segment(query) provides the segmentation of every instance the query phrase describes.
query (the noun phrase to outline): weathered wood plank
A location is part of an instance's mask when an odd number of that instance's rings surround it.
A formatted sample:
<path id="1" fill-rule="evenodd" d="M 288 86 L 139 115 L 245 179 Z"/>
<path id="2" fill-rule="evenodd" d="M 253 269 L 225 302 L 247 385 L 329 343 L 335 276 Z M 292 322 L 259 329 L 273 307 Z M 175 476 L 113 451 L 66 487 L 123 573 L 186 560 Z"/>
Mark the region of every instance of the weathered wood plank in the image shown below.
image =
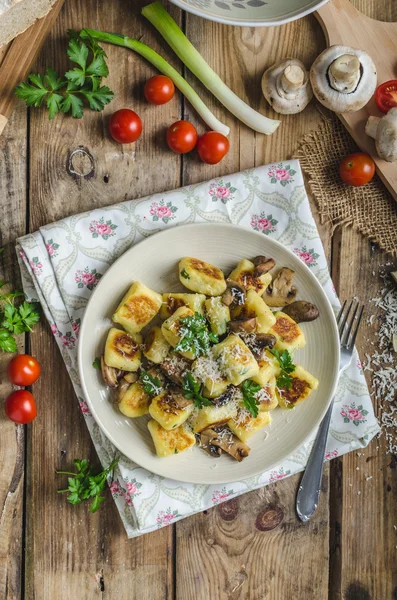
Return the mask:
<path id="1" fill-rule="evenodd" d="M 5 417 L 3 401 L 13 388 L 6 378 L 6 369 L 11 356 L 3 353 L 0 356 L 0 597 L 5 600 L 18 600 L 21 594 L 21 575 L 23 544 L 23 496 L 25 453 L 25 434 L 23 426 L 16 426 Z M 0 172 L 4 174 L 0 179 L 0 246 L 5 248 L 1 258 L 0 279 L 19 284 L 20 277 L 13 243 L 16 237 L 25 233 L 26 220 L 26 112 L 23 107 L 19 107 L 10 120 L 7 130 L 0 139 Z M 24 336 L 20 336 L 19 343 L 20 352 L 24 350 Z"/>
<path id="2" fill-rule="evenodd" d="M 71 464 L 74 458 L 87 456 L 96 462 L 94 451 L 62 360 L 47 325 L 43 325 L 31 335 L 32 351 L 43 364 L 43 374 L 36 387 L 40 413 L 30 432 L 28 443 L 29 460 L 26 571 L 26 598 L 76 599 L 128 597 L 152 600 L 162 600 L 173 596 L 172 561 L 172 528 L 167 528 L 132 541 L 128 540 L 116 509 L 109 495 L 106 503 L 99 513 L 90 516 L 86 506 L 73 507 L 55 493 L 61 482 L 54 475 L 54 469 Z M 107 47 L 110 69 L 108 84 L 115 92 L 114 102 L 102 113 L 88 113 L 79 121 L 59 115 L 50 123 L 44 111 L 32 111 L 30 156 L 31 174 L 30 196 L 31 208 L 30 226 L 33 231 L 41 225 L 69 214 L 111 204 L 129 197 L 136 197 L 179 185 L 179 157 L 169 152 L 163 152 L 162 144 L 153 143 L 160 135 L 165 125 L 177 119 L 180 113 L 179 98 L 158 109 L 142 101 L 142 83 L 155 72 L 141 59 L 124 49 Z M 66 29 L 87 26 L 123 32 L 145 40 L 160 50 L 159 44 L 146 25 L 136 16 L 143 1 L 130 4 L 117 0 L 102 11 L 100 1 L 67 0 L 54 30 L 40 56 L 38 69 L 50 62 L 60 69 L 65 68 Z M 137 109 L 144 122 L 145 133 L 136 145 L 121 146 L 110 139 L 107 130 L 107 118 L 115 110 L 126 106 Z"/>
<path id="3" fill-rule="evenodd" d="M 326 597 L 328 588 L 328 466 L 323 483 L 324 492 L 316 517 L 307 525 L 300 524 L 295 515 L 294 502 L 299 476 L 284 481 L 253 492 L 177 524 L 176 553 L 176 596 L 178 600 L 204 600 L 210 599 L 252 600 Z M 322 47 L 323 39 L 313 16 L 280 28 L 265 29 L 231 28 L 195 18 L 188 15 L 187 30 L 189 37 L 213 68 L 224 77 L 227 84 L 255 108 L 270 116 L 276 116 L 265 103 L 260 90 L 260 79 L 263 71 L 282 55 L 300 57 L 308 66 Z M 184 183 L 193 183 L 291 156 L 303 134 L 317 126 L 321 117 L 313 103 L 301 116 L 283 117 L 279 130 L 272 136 L 268 137 L 257 134 L 240 124 L 211 97 L 193 77 L 188 78 L 213 108 L 217 116 L 231 127 L 231 149 L 227 157 L 215 167 L 201 165 L 194 156 L 184 156 Z M 326 251 L 330 250 L 330 233 L 326 226 L 322 228 Z M 196 116 L 187 104 L 185 111 L 188 119 L 197 122 Z M 212 45 L 205 42 L 209 39 L 213 40 Z"/>

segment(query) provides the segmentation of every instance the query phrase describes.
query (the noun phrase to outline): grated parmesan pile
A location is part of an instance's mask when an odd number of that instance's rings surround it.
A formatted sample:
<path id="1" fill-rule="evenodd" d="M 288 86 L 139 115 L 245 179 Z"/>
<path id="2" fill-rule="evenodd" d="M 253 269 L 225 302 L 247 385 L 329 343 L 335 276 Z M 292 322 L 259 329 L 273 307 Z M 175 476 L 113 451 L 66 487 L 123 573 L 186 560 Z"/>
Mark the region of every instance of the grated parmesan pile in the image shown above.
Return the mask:
<path id="1" fill-rule="evenodd" d="M 397 354 L 393 348 L 393 335 L 397 334 L 397 287 L 390 279 L 388 275 L 380 275 L 384 285 L 380 292 L 379 296 L 371 300 L 379 312 L 376 321 L 379 321 L 379 328 L 374 335 L 378 342 L 377 347 L 372 354 L 368 353 L 365 354 L 366 361 L 363 370 L 371 373 L 373 390 L 371 394 L 372 398 L 378 402 L 380 412 L 378 416 L 382 430 L 380 435 L 386 436 L 387 453 L 397 454 Z M 368 325 L 373 326 L 375 319 L 375 313 L 368 318 Z M 375 346 L 374 342 L 370 343 Z"/>

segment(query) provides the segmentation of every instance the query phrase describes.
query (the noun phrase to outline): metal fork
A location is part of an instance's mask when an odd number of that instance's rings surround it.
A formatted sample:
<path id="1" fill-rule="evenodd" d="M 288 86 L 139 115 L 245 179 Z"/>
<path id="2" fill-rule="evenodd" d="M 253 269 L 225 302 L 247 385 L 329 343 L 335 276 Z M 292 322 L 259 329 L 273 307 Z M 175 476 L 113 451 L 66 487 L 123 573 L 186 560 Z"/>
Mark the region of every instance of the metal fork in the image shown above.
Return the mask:
<path id="1" fill-rule="evenodd" d="M 321 484 L 326 445 L 334 402 L 334 397 L 321 424 L 301 481 L 298 491 L 296 501 L 296 508 L 299 519 L 304 522 L 308 521 L 312 516 L 317 508 L 321 489 Z M 352 299 L 346 310 L 347 302 L 344 302 L 338 315 L 337 319 L 340 341 L 340 365 L 339 376 L 351 363 L 355 342 L 362 317 L 364 306 L 360 308 L 360 304 Z"/>

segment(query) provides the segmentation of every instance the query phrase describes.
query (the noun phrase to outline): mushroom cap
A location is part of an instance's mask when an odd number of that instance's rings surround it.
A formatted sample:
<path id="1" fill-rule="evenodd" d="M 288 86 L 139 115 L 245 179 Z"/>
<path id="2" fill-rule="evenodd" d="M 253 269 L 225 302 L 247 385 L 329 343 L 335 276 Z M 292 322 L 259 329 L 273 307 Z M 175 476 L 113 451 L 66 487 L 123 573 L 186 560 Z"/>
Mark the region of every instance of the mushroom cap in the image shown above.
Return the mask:
<path id="1" fill-rule="evenodd" d="M 313 91 L 314 94 L 321 104 L 337 113 L 352 112 L 358 111 L 365 106 L 375 92 L 377 81 L 377 74 L 375 65 L 371 58 L 366 52 L 346 46 L 339 46 L 335 45 L 326 49 L 317 57 L 312 66 L 310 72 L 310 78 Z M 333 89 L 330 84 L 329 73 L 329 68 L 338 57 L 346 55 L 356 55 L 360 62 L 361 72 L 361 76 L 354 91 L 346 93 Z"/>
<path id="2" fill-rule="evenodd" d="M 389 162 L 393 162 L 397 160 L 397 107 L 392 109 L 383 117 L 379 121 L 376 133 L 376 147 L 379 157 Z"/>
<path id="3" fill-rule="evenodd" d="M 300 112 L 305 108 L 312 98 L 313 94 L 310 83 L 308 74 L 304 65 L 300 60 L 293 58 L 286 58 L 276 63 L 265 71 L 262 77 L 261 85 L 263 94 L 268 102 L 277 113 L 282 114 L 295 114 Z M 301 68 L 304 73 L 304 79 L 303 84 L 296 96 L 293 98 L 287 96 L 283 97 L 278 93 L 279 83 L 285 69 L 292 66 L 297 66 Z"/>

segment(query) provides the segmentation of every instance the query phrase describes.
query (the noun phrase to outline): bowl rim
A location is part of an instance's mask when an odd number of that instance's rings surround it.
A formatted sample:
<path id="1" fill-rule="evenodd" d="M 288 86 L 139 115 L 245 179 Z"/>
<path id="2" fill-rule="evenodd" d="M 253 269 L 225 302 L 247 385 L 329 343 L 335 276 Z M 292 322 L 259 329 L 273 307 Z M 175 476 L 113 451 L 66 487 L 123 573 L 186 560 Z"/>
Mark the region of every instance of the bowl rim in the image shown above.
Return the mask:
<path id="1" fill-rule="evenodd" d="M 184 0 L 171 0 L 172 3 L 185 11 L 208 20 L 228 25 L 252 27 L 269 27 L 282 25 L 302 18 L 316 11 L 331 0 L 318 0 L 314 5 L 292 14 L 291 16 L 281 17 L 277 19 L 264 21 L 259 19 L 253 20 L 243 20 L 232 17 L 222 17 L 215 15 L 210 15 L 203 9 L 191 6 Z"/>
<path id="2" fill-rule="evenodd" d="M 174 227 L 170 227 L 153 234 L 133 245 L 128 249 L 112 263 L 89 298 L 82 321 L 79 335 L 78 350 L 78 370 L 84 396 L 94 420 L 111 443 L 125 456 L 141 468 L 145 469 L 154 474 L 164 477 L 161 467 L 161 459 L 159 459 L 159 468 L 149 468 L 140 464 L 123 449 L 121 445 L 98 416 L 94 404 L 91 400 L 85 381 L 83 363 L 83 346 L 86 318 L 92 302 L 99 289 L 104 286 L 108 274 L 127 253 L 136 249 L 153 238 L 171 233 Z M 317 287 L 325 302 L 331 317 L 330 321 L 332 329 L 333 341 L 337 354 L 332 375 L 332 382 L 330 394 L 317 421 L 304 437 L 296 444 L 288 455 L 281 460 L 274 461 L 267 467 L 266 472 L 275 468 L 282 462 L 286 460 L 301 448 L 307 442 L 323 420 L 334 396 L 339 379 L 340 347 L 338 328 L 335 315 L 331 303 L 320 282 L 308 266 L 301 262 L 312 284 Z M 179 229 L 191 229 L 203 227 L 211 229 L 229 227 L 239 232 L 243 230 L 246 234 L 257 238 L 259 243 L 264 241 L 263 234 L 229 223 L 200 222 L 187 224 L 175 225 Z M 254 477 L 264 472 L 263 468 L 258 467 L 255 473 L 239 478 L 238 472 L 234 478 L 220 476 L 217 484 L 241 481 L 249 477 Z M 293 252 L 277 240 L 267 237 L 265 241 L 283 249 L 295 259 L 299 260 Z M 177 475 L 174 480 L 186 483 L 210 485 L 215 484 L 202 479 L 193 481 Z"/>

